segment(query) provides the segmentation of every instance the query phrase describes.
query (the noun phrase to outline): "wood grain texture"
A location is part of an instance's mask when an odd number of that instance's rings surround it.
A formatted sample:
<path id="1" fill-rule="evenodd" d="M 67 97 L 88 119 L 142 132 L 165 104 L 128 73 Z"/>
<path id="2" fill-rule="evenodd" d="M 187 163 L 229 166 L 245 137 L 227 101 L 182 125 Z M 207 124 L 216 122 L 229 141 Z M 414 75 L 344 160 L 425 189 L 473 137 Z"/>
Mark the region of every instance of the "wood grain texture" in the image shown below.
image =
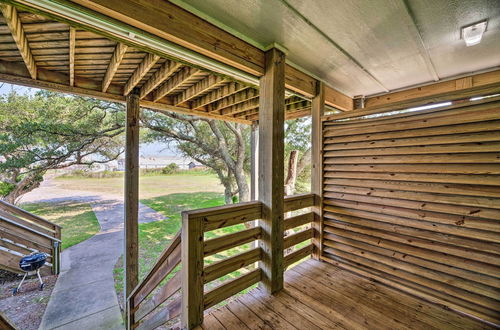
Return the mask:
<path id="1" fill-rule="evenodd" d="M 128 49 L 127 45 L 120 43 L 118 43 L 112 56 L 103 79 L 102 86 L 102 92 L 106 92 L 114 77 L 114 76 L 118 69 Z"/>

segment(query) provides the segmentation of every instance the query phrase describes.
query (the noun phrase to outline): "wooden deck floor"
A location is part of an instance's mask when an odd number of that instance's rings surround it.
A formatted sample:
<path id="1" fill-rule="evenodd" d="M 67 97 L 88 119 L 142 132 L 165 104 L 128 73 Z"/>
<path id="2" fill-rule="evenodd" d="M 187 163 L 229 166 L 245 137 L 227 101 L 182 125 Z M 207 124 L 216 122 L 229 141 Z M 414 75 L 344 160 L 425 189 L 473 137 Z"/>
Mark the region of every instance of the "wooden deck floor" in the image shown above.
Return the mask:
<path id="1" fill-rule="evenodd" d="M 332 265 L 312 260 L 308 260 L 285 272 L 285 290 L 271 297 L 256 289 L 236 299 L 225 306 L 206 315 L 202 328 L 207 329 L 315 329 L 483 329 L 490 328 L 485 324 L 400 292 Z"/>

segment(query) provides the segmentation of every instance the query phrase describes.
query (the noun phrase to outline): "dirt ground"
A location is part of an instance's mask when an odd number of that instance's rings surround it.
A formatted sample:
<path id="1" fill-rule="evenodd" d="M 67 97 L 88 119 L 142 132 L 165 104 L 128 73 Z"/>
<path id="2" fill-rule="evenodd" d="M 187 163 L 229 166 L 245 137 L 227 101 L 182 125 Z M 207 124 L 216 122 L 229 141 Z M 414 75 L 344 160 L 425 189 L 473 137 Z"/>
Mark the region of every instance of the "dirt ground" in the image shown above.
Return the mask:
<path id="1" fill-rule="evenodd" d="M 12 296 L 12 291 L 19 283 L 22 277 L 13 276 L 10 274 L 1 272 L 0 275 L 0 310 L 18 329 L 27 330 L 34 330 L 38 329 L 40 323 L 45 310 L 50 298 L 51 293 L 53 289 L 57 279 L 56 275 L 47 276 L 43 278 L 45 284 L 43 292 L 39 290 L 39 283 L 37 277 L 32 277 L 24 282 L 20 291 L 16 296 Z"/>

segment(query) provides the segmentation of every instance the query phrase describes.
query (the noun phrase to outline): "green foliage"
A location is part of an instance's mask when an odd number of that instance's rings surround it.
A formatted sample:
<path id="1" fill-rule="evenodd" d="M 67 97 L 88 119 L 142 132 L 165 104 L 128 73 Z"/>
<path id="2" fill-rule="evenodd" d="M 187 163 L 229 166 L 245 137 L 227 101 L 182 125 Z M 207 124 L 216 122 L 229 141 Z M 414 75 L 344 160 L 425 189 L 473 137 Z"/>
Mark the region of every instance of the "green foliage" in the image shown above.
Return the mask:
<path id="1" fill-rule="evenodd" d="M 0 197 L 4 197 L 8 195 L 15 187 L 15 185 L 13 184 L 1 181 L 0 182 Z"/>
<path id="2" fill-rule="evenodd" d="M 165 174 L 169 175 L 177 173 L 179 170 L 179 166 L 177 164 L 173 163 L 170 164 L 166 166 L 162 169 L 162 174 Z"/>
<path id="3" fill-rule="evenodd" d="M 116 178 L 123 177 L 124 173 L 123 171 L 113 171 L 107 170 L 95 172 L 78 169 L 79 170 L 74 170 L 70 172 L 59 176 L 59 178 L 96 178 L 100 179 L 105 178 Z"/>

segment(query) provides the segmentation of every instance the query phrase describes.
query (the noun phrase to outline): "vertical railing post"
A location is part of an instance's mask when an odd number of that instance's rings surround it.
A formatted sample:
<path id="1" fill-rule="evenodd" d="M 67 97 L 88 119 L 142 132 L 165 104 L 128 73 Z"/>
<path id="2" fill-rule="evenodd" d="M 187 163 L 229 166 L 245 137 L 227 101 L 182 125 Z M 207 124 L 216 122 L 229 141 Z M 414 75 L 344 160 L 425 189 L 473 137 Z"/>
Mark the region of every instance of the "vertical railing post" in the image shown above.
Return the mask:
<path id="1" fill-rule="evenodd" d="M 187 212 L 183 212 L 182 217 L 181 252 L 182 292 L 181 321 L 181 325 L 182 329 L 191 329 L 202 324 L 203 320 L 204 304 L 204 281 L 203 277 L 204 257 L 204 240 L 203 223 L 201 218 L 191 218 Z"/>
<path id="2" fill-rule="evenodd" d="M 284 214 L 284 138 L 285 54 L 276 48 L 272 48 L 265 53 L 265 72 L 260 81 L 259 110 L 259 184 L 258 198 L 262 203 L 262 217 L 260 224 L 262 231 L 262 237 L 259 243 L 263 252 L 262 260 L 259 264 L 262 271 L 262 281 L 261 286 L 269 293 L 279 292 L 283 287 L 284 258 L 283 254 Z"/>
<path id="3" fill-rule="evenodd" d="M 323 179 L 322 151 L 323 147 L 322 134 L 322 123 L 321 118 L 324 113 L 325 100 L 324 89 L 324 84 L 318 81 L 316 84 L 316 94 L 313 98 L 311 107 L 312 123 L 311 146 L 311 161 L 312 165 L 311 174 L 311 191 L 316 197 L 315 205 L 312 209 L 314 213 L 313 230 L 314 228 L 313 241 L 314 246 L 312 256 L 314 259 L 319 260 L 321 255 L 322 247 L 322 195 L 323 189 L 322 185 Z"/>
<path id="4" fill-rule="evenodd" d="M 52 244 L 52 258 L 53 256 L 52 262 L 53 266 L 52 267 L 52 273 L 57 276 L 60 272 L 60 265 L 61 243 L 57 241 L 53 241 Z M 54 237 L 59 240 L 61 240 L 61 227 L 60 227 L 56 225 L 54 229 L 55 229 Z"/>
<path id="5" fill-rule="evenodd" d="M 139 175 L 139 120 L 140 110 L 138 90 L 133 90 L 126 98 L 126 110 L 127 114 L 126 123 L 125 173 L 124 220 L 124 282 L 125 280 L 124 291 L 125 303 L 127 298 L 131 293 L 138 283 L 138 217 L 139 195 L 138 189 Z M 129 320 L 129 315 L 126 319 Z"/>
<path id="6" fill-rule="evenodd" d="M 258 122 L 253 122 L 251 126 L 251 135 L 250 139 L 251 155 L 251 190 L 250 188 L 251 194 L 251 200 L 256 200 L 258 197 L 258 162 L 259 156 L 258 158 L 259 152 L 259 126 Z"/>

